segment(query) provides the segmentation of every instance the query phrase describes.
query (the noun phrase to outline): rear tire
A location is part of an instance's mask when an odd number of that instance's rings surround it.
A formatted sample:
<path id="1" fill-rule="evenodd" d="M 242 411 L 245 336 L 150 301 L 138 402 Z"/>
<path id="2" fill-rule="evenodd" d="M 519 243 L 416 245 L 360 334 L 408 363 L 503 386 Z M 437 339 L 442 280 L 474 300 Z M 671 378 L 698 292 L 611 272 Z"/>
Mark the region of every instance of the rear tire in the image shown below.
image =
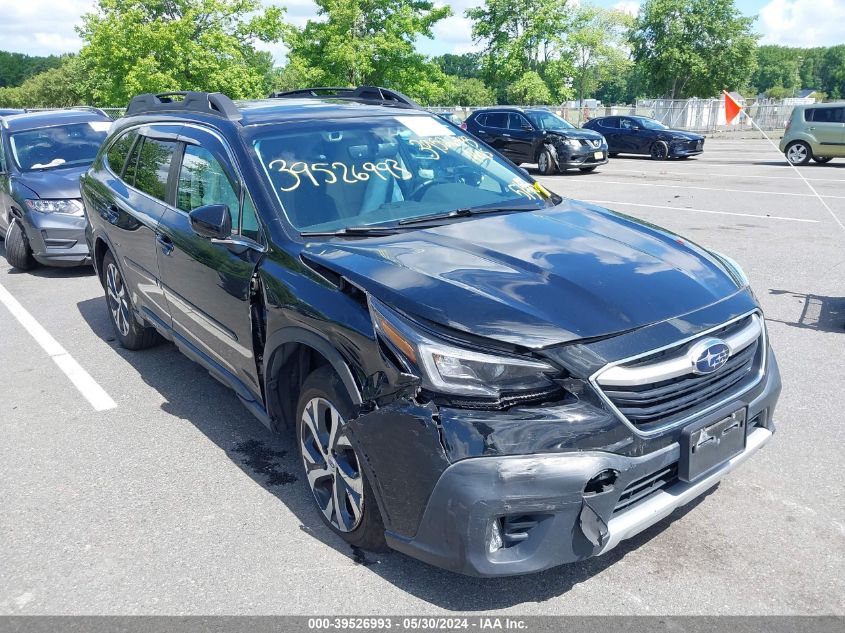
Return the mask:
<path id="1" fill-rule="evenodd" d="M 311 373 L 304 382 L 297 406 L 297 441 L 308 484 L 321 518 L 330 529 L 352 546 L 373 551 L 385 551 L 384 525 L 372 489 L 360 464 L 360 459 L 345 434 L 344 427 L 354 414 L 353 405 L 340 379 L 330 366 L 323 366 Z"/>
<path id="2" fill-rule="evenodd" d="M 538 156 L 537 165 L 538 163 L 538 169 L 541 174 L 545 176 L 553 175 L 556 171 L 556 165 L 554 157 L 548 147 L 543 147 Z"/>
<path id="3" fill-rule="evenodd" d="M 816 163 L 823 164 L 825 164 L 829 162 L 834 158 L 832 157 L 818 157 L 814 156 L 813 159 Z"/>
<path id="4" fill-rule="evenodd" d="M 796 141 L 787 146 L 785 151 L 785 155 L 789 163 L 796 166 L 803 166 L 808 164 L 812 156 L 812 150 L 808 144 L 802 141 Z"/>
<path id="5" fill-rule="evenodd" d="M 31 269 L 37 265 L 25 234 L 19 222 L 13 220 L 5 241 L 6 257 L 8 262 L 12 267 L 22 271 L 26 271 Z"/>
<path id="6" fill-rule="evenodd" d="M 129 291 L 125 284 L 120 271 L 111 252 L 107 251 L 103 259 L 102 266 L 102 282 L 106 292 L 106 300 L 110 318 L 116 337 L 123 348 L 131 350 L 139 350 L 151 347 L 160 342 L 161 338 L 154 328 L 141 326 L 135 318 Z"/>
<path id="7" fill-rule="evenodd" d="M 652 145 L 650 151 L 650 155 L 652 160 L 662 161 L 667 159 L 669 155 L 669 149 L 667 143 L 664 141 L 655 141 Z"/>

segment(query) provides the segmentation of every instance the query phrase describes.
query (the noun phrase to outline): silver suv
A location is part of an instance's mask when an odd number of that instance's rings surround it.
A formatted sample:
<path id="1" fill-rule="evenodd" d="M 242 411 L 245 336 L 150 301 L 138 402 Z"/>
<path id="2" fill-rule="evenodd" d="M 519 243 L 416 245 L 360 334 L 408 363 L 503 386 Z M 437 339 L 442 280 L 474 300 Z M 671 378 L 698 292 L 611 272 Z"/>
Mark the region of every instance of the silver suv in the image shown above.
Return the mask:
<path id="1" fill-rule="evenodd" d="M 780 144 L 780 150 L 785 153 L 787 160 L 794 165 L 806 165 L 812 159 L 821 164 L 827 163 L 835 157 L 845 157 L 845 102 L 795 106 Z"/>

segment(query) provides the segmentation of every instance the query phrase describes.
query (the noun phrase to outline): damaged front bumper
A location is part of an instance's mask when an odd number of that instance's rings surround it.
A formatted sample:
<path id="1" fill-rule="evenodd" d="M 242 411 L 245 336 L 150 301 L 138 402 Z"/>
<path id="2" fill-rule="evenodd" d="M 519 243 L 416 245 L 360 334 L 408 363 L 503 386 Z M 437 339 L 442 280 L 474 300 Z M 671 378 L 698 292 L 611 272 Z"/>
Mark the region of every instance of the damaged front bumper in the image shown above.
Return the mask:
<path id="1" fill-rule="evenodd" d="M 439 567 L 474 576 L 498 576 L 530 573 L 606 553 L 624 540 L 633 537 L 715 486 L 725 475 L 761 448 L 774 433 L 773 410 L 782 385 L 774 359 L 763 381 L 753 391 L 698 420 L 708 424 L 743 406 L 747 413 L 745 450 L 689 483 L 678 478 L 681 445 L 677 440 L 644 455 L 628 456 L 602 450 L 466 458 L 449 465 L 438 478 L 413 537 L 388 530 L 385 536 L 390 547 Z M 601 474 L 612 471 L 612 480 L 603 480 Z"/>

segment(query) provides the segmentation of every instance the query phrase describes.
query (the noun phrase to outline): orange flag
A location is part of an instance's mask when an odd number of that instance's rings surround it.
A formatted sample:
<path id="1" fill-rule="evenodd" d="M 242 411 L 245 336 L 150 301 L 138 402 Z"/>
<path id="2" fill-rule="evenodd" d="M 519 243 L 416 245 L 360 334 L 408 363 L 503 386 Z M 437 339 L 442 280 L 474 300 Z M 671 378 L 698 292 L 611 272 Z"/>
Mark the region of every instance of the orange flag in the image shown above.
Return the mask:
<path id="1" fill-rule="evenodd" d="M 743 107 L 726 91 L 723 91 L 725 100 L 725 106 L 726 120 L 727 124 L 731 124 L 733 121 L 739 114 Z"/>

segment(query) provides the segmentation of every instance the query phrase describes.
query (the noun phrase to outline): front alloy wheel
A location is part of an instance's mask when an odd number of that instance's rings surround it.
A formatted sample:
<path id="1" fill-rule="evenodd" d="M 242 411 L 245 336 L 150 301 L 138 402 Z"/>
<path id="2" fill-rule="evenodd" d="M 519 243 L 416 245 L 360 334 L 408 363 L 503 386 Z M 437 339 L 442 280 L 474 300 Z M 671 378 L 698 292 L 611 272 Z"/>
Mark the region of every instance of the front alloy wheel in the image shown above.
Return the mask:
<path id="1" fill-rule="evenodd" d="M 337 534 L 352 546 L 375 551 L 385 550 L 384 526 L 375 497 L 359 458 L 349 439 L 347 422 L 355 417 L 355 409 L 344 385 L 331 366 L 325 365 L 313 371 L 303 382 L 297 406 L 297 438 L 307 481 L 324 522 Z M 391 450 L 387 447 L 376 446 L 373 450 Z"/>
<path id="2" fill-rule="evenodd" d="M 344 419 L 332 403 L 323 398 L 315 397 L 306 404 L 301 417 L 300 447 L 308 482 L 318 506 L 326 519 L 336 530 L 346 533 L 354 531 L 361 522 L 364 493 L 362 476 L 357 458 L 348 439 L 343 431 Z"/>

